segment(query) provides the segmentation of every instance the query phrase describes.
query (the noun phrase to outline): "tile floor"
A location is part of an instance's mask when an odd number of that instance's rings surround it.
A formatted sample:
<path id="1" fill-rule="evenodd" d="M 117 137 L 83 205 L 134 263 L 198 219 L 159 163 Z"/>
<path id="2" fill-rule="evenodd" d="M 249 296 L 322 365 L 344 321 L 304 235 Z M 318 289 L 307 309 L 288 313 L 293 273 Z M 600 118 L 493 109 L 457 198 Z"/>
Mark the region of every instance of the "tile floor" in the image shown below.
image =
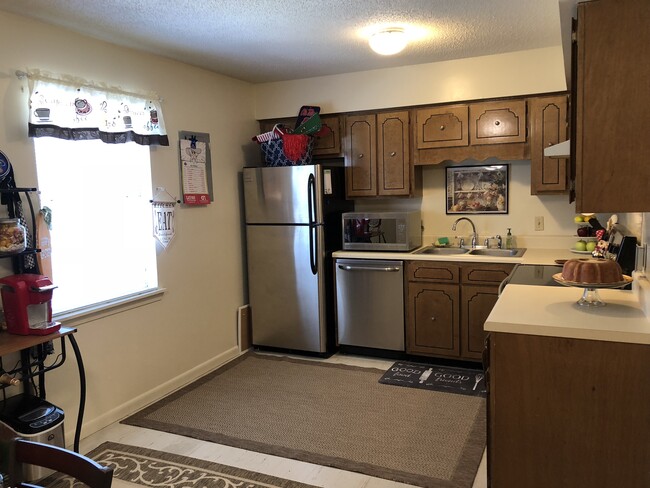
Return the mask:
<path id="1" fill-rule="evenodd" d="M 162 432 L 115 423 L 82 440 L 80 444 L 80 451 L 86 453 L 104 442 L 109 441 L 158 450 L 210 461 L 293 480 L 326 488 L 412 488 L 412 485 L 394 482 L 361 474 L 268 455 Z M 324 360 L 320 359 L 313 360 L 341 363 L 359 366 L 386 369 L 395 361 L 338 354 Z M 487 488 L 486 457 L 485 453 L 472 488 Z M 114 480 L 113 488 L 132 488 L 136 485 L 118 480 Z"/>

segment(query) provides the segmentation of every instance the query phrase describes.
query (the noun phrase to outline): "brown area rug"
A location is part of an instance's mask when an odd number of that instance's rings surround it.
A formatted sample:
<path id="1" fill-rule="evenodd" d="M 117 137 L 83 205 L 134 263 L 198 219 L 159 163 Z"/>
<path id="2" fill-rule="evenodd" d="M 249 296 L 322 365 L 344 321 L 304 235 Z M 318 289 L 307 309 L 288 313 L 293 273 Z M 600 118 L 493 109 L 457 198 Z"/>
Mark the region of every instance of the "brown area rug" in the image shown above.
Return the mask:
<path id="1" fill-rule="evenodd" d="M 103 465 L 114 468 L 114 478 L 147 487 L 166 488 L 236 488 L 318 488 L 318 487 L 232 467 L 179 455 L 148 449 L 109 442 L 105 442 L 86 455 Z M 48 488 L 79 488 L 87 486 L 66 476 L 57 474 L 44 479 L 42 484 Z"/>
<path id="2" fill-rule="evenodd" d="M 248 353 L 123 421 L 128 424 L 174 433 L 245 449 L 347 470 L 424 487 L 447 488 L 471 488 L 486 442 L 485 398 L 398 387 L 377 382 L 385 371 L 320 362 Z"/>

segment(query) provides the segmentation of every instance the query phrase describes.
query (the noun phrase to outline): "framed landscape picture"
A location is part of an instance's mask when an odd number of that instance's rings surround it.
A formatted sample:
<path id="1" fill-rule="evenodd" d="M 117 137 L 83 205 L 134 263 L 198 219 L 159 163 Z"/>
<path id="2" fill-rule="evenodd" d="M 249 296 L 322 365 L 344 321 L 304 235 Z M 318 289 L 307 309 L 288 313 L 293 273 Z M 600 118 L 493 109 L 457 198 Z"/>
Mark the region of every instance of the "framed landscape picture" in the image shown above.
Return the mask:
<path id="1" fill-rule="evenodd" d="M 470 166 L 451 166 L 446 168 L 446 214 L 508 214 L 508 201 L 509 167 L 506 163 L 498 165 Z"/>

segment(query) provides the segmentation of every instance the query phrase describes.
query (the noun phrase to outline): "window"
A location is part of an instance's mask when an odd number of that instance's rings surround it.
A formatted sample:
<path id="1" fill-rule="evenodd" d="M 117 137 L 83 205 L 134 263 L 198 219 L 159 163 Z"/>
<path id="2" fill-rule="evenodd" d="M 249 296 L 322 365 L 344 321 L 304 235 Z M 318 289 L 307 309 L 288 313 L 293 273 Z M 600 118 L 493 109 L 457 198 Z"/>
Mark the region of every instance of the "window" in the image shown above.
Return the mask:
<path id="1" fill-rule="evenodd" d="M 150 148 L 131 142 L 120 144 L 106 144 L 98 140 L 71 141 L 49 137 L 34 138 L 39 189 L 41 193 L 41 206 L 49 207 L 52 212 L 52 281 L 58 287 L 52 298 L 53 314 L 67 312 L 157 288 L 156 246 L 152 231 Z"/>

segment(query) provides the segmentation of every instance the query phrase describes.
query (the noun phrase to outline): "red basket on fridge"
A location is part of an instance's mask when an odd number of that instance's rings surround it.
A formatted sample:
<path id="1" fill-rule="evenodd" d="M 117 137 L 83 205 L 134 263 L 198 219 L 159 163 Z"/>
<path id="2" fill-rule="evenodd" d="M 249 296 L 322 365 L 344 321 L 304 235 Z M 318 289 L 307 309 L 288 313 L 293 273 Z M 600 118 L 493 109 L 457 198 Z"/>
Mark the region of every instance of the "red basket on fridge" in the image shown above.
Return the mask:
<path id="1" fill-rule="evenodd" d="M 280 166 L 303 165 L 310 164 L 312 160 L 312 156 L 314 141 L 314 137 L 303 134 L 297 134 L 281 133 L 280 137 L 276 139 L 272 139 L 261 143 L 261 148 L 264 153 L 266 166 Z"/>

